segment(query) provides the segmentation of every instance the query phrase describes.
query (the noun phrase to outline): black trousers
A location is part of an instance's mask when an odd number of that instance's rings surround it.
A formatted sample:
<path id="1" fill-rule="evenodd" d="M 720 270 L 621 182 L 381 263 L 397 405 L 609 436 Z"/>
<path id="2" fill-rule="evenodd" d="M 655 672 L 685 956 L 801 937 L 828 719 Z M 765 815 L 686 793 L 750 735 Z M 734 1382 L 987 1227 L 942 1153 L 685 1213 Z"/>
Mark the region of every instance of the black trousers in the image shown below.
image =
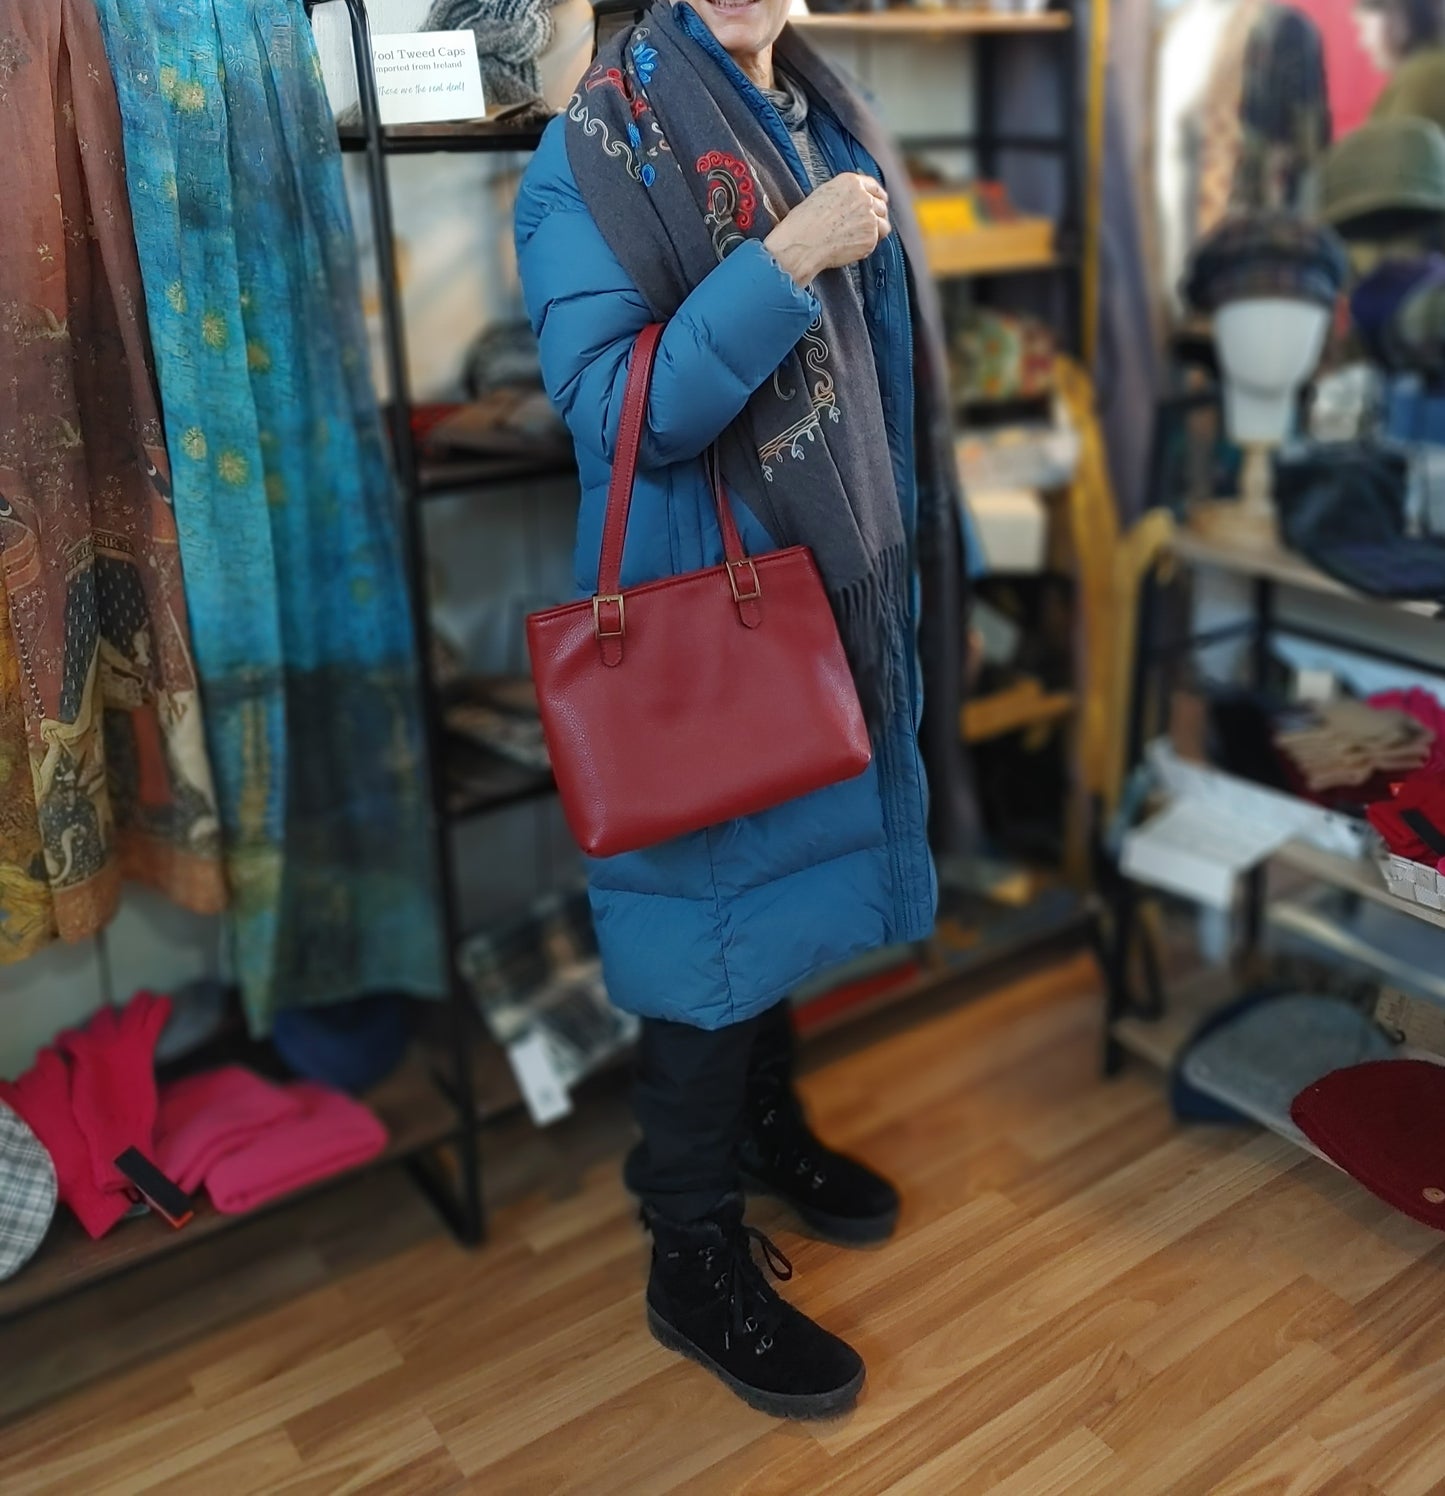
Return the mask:
<path id="1" fill-rule="evenodd" d="M 796 1049 L 790 1005 L 786 1001 L 753 1020 L 710 1031 L 671 1021 L 643 1020 L 633 1107 L 643 1138 L 625 1166 L 626 1183 L 647 1209 L 671 1220 L 694 1221 L 712 1213 L 726 1196 L 740 1189 L 738 1150 L 747 1122 L 750 1101 L 792 1084 Z"/>

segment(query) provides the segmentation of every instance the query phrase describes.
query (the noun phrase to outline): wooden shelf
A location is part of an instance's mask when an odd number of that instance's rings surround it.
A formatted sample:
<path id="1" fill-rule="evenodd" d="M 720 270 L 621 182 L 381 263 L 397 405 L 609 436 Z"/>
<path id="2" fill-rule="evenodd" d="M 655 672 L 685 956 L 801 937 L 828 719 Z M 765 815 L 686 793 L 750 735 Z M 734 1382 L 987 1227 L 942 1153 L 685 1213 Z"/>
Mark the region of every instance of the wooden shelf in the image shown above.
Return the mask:
<path id="1" fill-rule="evenodd" d="M 967 702 L 960 712 L 961 731 L 966 743 L 977 744 L 1018 731 L 1056 724 L 1069 716 L 1075 709 L 1075 696 L 1069 692 L 1045 692 L 1037 680 L 1031 679 Z"/>
<path id="2" fill-rule="evenodd" d="M 1041 219 L 1023 219 L 1013 222 L 983 225 L 970 230 L 952 233 L 932 233 L 925 236 L 925 249 L 930 270 L 937 276 L 978 276 L 1054 269 L 1064 263 L 1055 246 L 1053 222 Z"/>
<path id="3" fill-rule="evenodd" d="M 1381 874 L 1373 864 L 1327 852 L 1306 843 L 1292 842 L 1274 855 L 1283 864 L 1307 876 L 1358 895 L 1408 917 L 1445 929 L 1445 913 L 1394 896 L 1387 887 Z"/>
<path id="4" fill-rule="evenodd" d="M 1114 1021 L 1112 1035 L 1126 1051 L 1158 1069 L 1168 1071 L 1203 1019 L 1235 995 L 1236 983 L 1227 971 L 1210 969 L 1188 978 L 1174 991 L 1167 994 L 1165 1014 L 1156 1019 L 1130 1016 Z"/>
<path id="5" fill-rule="evenodd" d="M 911 36 L 1029 34 L 1067 31 L 1072 25 L 1072 15 L 1064 10 L 1030 14 L 978 10 L 902 8 L 878 12 L 848 13 L 816 13 L 790 18 L 800 28 L 865 36 Z"/>
<path id="6" fill-rule="evenodd" d="M 1191 565 L 1204 566 L 1307 591 L 1346 598 L 1368 605 L 1434 618 L 1440 610 L 1440 605 L 1432 602 L 1396 602 L 1359 593 L 1327 576 L 1300 557 L 1277 544 L 1247 544 L 1243 542 L 1181 529 L 1171 541 L 1171 550 L 1177 558 Z"/>
<path id="7" fill-rule="evenodd" d="M 0 1320 L 187 1247 L 312 1192 L 369 1169 L 400 1160 L 447 1140 L 458 1130 L 453 1107 L 433 1081 L 427 1066 L 420 1057 L 409 1060 L 365 1098 L 386 1126 L 390 1137 L 384 1151 L 361 1167 L 303 1190 L 284 1195 L 245 1215 L 220 1214 L 203 1195 L 197 1194 L 195 1216 L 178 1231 L 153 1214 L 120 1223 L 102 1239 L 93 1242 L 63 1206 L 36 1258 L 0 1288 Z M 496 1065 L 478 1071 L 479 1090 L 484 1110 L 505 1101 L 504 1089 L 489 1083 Z"/>
<path id="8" fill-rule="evenodd" d="M 1210 1014 L 1242 994 L 1229 972 L 1209 968 L 1185 980 L 1177 991 L 1167 997 L 1167 1013 L 1155 1020 L 1133 1017 L 1117 1020 L 1111 1031 L 1126 1052 L 1168 1074 L 1203 1020 Z M 1248 1122 L 1334 1167 L 1339 1167 L 1307 1139 L 1259 1116 L 1248 1117 Z M 1227 1096 L 1217 1095 L 1213 1098 L 1234 1108 L 1234 1104 Z M 1205 1087 L 1205 1094 L 1215 1094 Z"/>

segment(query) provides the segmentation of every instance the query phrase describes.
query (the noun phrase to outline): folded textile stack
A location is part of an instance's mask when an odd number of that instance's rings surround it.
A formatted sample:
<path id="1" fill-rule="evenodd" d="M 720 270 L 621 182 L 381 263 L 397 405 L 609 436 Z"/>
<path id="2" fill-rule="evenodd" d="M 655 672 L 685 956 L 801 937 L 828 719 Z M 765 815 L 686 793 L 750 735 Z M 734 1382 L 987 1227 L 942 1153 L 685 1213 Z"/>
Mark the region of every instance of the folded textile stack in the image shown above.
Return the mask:
<path id="1" fill-rule="evenodd" d="M 1302 713 L 1293 713 L 1275 727 L 1274 744 L 1296 770 L 1310 794 L 1319 794 L 1338 788 L 1360 786 L 1377 777 L 1396 779 L 1426 766 L 1435 751 L 1435 734 L 1415 717 L 1403 711 L 1379 709 L 1358 701 L 1344 700 L 1314 705 Z"/>
<path id="2" fill-rule="evenodd" d="M 232 1065 L 174 1081 L 161 1090 L 155 1145 L 158 1164 L 187 1194 L 204 1186 L 217 1210 L 238 1215 L 368 1162 L 385 1148 L 388 1134 L 382 1122 L 364 1105 L 326 1086 L 304 1081 L 278 1086 L 241 1067 Z"/>
<path id="3" fill-rule="evenodd" d="M 528 677 L 491 677 L 457 680 L 449 690 L 443 719 L 450 735 L 528 769 L 544 774 L 551 768 L 538 711 L 535 687 Z M 454 778 L 465 779 L 465 761 L 453 763 Z"/>
<path id="4" fill-rule="evenodd" d="M 0 1100 L 23 1121 L 51 1157 L 59 1197 L 93 1239 L 103 1237 L 131 1210 L 136 1190 L 115 1161 L 132 1148 L 152 1158 L 157 1105 L 154 1060 L 157 1039 L 172 1009 L 168 998 L 141 991 L 123 1008 L 102 1008 L 84 1027 L 63 1032 L 52 1045 L 41 1051 L 32 1067 L 13 1082 L 0 1082 Z"/>
<path id="5" fill-rule="evenodd" d="M 469 403 L 457 407 L 430 426 L 425 437 L 428 449 L 440 455 L 473 454 L 491 456 L 565 455 L 571 451 L 571 442 L 565 427 L 544 390 L 521 387 L 490 389 Z"/>

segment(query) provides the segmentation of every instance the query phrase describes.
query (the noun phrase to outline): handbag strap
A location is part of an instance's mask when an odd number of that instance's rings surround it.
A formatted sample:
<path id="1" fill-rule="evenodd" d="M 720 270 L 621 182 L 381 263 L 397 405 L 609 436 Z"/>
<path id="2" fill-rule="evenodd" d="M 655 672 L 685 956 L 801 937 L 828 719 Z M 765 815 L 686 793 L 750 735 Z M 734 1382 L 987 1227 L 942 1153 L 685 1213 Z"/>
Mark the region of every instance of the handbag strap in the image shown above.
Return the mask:
<path id="1" fill-rule="evenodd" d="M 625 604 L 620 583 L 624 549 L 653 370 L 664 323 L 651 323 L 640 331 L 631 351 L 611 475 L 603 531 L 597 591 L 593 598 L 594 630 L 607 664 L 620 663 L 625 632 Z M 742 623 L 751 628 L 761 623 L 761 588 L 756 568 L 746 552 L 721 481 L 715 449 L 709 449 L 707 468 L 724 549 L 727 572 Z"/>

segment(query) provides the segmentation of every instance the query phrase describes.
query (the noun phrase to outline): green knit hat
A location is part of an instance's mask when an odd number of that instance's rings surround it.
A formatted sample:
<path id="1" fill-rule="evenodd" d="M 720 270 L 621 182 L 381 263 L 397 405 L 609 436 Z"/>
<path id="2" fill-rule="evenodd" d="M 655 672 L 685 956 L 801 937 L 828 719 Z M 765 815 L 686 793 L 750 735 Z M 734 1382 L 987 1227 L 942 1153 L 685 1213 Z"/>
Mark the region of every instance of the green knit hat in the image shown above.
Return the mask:
<path id="1" fill-rule="evenodd" d="M 1393 232 L 1411 220 L 1445 218 L 1445 133 L 1434 121 L 1411 117 L 1371 122 L 1342 138 L 1326 157 L 1320 182 L 1320 216 L 1349 238 L 1368 237 L 1380 218 L 1392 219 L 1389 228 Z"/>

